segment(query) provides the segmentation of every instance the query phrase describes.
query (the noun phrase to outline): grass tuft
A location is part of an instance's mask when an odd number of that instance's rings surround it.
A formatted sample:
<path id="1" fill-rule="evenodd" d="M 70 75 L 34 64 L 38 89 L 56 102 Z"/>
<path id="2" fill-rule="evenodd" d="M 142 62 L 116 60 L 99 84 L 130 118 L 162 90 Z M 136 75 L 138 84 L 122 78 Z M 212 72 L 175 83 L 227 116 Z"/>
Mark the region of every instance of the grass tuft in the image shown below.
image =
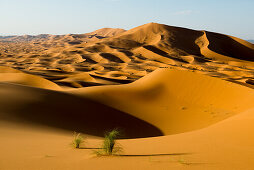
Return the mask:
<path id="1" fill-rule="evenodd" d="M 98 155 L 96 156 L 111 156 L 116 154 L 117 153 L 122 151 L 122 147 L 118 144 L 117 145 L 116 140 L 120 135 L 120 131 L 118 129 L 114 129 L 114 130 L 105 133 L 105 137 L 103 142 L 102 149 L 101 151 L 96 151 L 94 152 Z"/>
<path id="2" fill-rule="evenodd" d="M 80 148 L 80 144 L 84 142 L 84 137 L 80 134 L 82 133 L 78 133 L 74 132 L 73 137 L 72 146 L 75 148 Z"/>

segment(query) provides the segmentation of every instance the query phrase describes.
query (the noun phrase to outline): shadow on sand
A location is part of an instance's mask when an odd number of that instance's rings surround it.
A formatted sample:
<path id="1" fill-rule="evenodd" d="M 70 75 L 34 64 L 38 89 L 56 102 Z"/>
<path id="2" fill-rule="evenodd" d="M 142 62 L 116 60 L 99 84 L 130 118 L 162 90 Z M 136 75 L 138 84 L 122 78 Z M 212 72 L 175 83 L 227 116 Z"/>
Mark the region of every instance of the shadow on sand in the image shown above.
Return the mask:
<path id="1" fill-rule="evenodd" d="M 122 131 L 124 135 L 120 138 L 142 138 L 147 137 L 162 136 L 163 134 L 158 128 L 144 121 L 126 113 L 83 97 L 79 97 L 74 95 L 61 92 L 48 90 L 13 84 L 0 83 L 0 95 L 3 99 L 0 99 L 0 112 L 4 113 L 6 114 L 0 114 L 0 118 L 4 120 L 13 121 L 25 122 L 33 124 L 40 124 L 63 129 L 87 134 L 97 136 L 104 137 L 105 131 L 111 130 L 117 128 Z"/>

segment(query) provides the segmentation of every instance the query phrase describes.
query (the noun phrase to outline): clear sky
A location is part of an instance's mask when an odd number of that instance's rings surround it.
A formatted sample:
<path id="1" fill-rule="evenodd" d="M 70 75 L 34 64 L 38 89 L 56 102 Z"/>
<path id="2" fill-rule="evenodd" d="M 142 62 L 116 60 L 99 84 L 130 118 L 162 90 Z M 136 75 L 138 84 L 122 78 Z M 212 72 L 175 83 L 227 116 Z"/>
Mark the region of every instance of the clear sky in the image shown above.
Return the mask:
<path id="1" fill-rule="evenodd" d="M 55 34 L 82 33 L 90 32 L 103 27 L 121 28 L 128 29 L 151 22 L 155 22 L 169 25 L 216 32 L 232 35 L 244 39 L 254 39 L 254 0 L 0 0 L 0 35 L 9 35 L 40 34 L 44 33 Z"/>

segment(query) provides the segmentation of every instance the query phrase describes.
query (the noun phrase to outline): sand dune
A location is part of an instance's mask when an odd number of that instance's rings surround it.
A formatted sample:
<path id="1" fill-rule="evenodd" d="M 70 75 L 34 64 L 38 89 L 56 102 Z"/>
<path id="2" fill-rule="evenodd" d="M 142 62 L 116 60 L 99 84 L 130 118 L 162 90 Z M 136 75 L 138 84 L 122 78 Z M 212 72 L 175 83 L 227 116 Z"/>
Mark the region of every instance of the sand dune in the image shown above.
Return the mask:
<path id="1" fill-rule="evenodd" d="M 110 107 L 91 100 L 78 97 L 61 92 L 51 91 L 44 89 L 12 84 L 0 83 L 0 89 L 1 97 L 0 104 L 1 108 L 0 113 L 1 120 L 19 122 L 26 122 L 27 124 L 38 125 L 43 125 L 73 131 L 77 131 L 98 136 L 103 136 L 105 131 L 117 127 L 121 127 L 124 131 L 125 135 L 124 137 L 130 138 L 162 135 L 161 131 L 157 128 L 142 120 Z M 145 134 L 144 129 L 150 129 Z M 128 125 L 133 124 L 131 128 Z"/>
<path id="2" fill-rule="evenodd" d="M 254 45 L 250 43 L 240 39 L 233 37 L 215 33 L 203 31 L 203 36 L 198 39 L 196 43 L 200 46 L 201 50 L 201 54 L 209 58 L 213 58 L 221 60 L 226 61 L 230 60 L 233 61 L 238 59 L 248 61 L 254 61 L 253 57 L 254 53 Z"/>
<path id="3" fill-rule="evenodd" d="M 252 160 L 253 156 L 253 148 L 254 136 L 251 132 L 254 130 L 253 121 L 254 117 L 253 116 L 254 110 L 251 109 L 206 128 L 192 132 L 166 136 L 164 137 L 149 138 L 142 140 L 130 140 L 122 141 L 121 144 L 127 147 L 126 149 L 130 155 L 137 155 L 141 153 L 145 155 L 153 155 L 150 153 L 176 153 L 176 155 L 172 154 L 170 157 L 165 156 L 150 158 L 151 162 L 148 166 L 143 162 L 143 168 L 149 168 L 149 166 L 154 166 L 154 168 L 162 169 L 166 167 L 173 169 L 209 169 L 223 169 L 227 170 L 234 169 L 253 169 L 254 165 Z M 179 160 L 183 160 L 183 165 L 179 165 Z M 144 149 L 144 145 L 149 147 Z M 159 162 L 164 165 L 159 166 Z M 148 152 L 147 148 L 150 148 Z"/>
<path id="4" fill-rule="evenodd" d="M 120 34 L 126 31 L 126 30 L 118 28 L 113 29 L 111 28 L 101 28 L 103 29 L 99 29 L 90 33 L 87 34 L 94 35 L 105 37 L 110 37 L 114 36 L 118 34 Z"/>
<path id="5" fill-rule="evenodd" d="M 40 77 L 28 74 L 22 73 L 22 72 L 11 68 L 5 67 L 0 67 L 0 82 L 10 83 L 19 84 L 35 87 L 47 89 L 57 90 L 61 90 L 61 87 L 50 81 Z"/>
<path id="6" fill-rule="evenodd" d="M 254 94 L 252 89 L 214 78 L 187 71 L 174 70 L 168 69 L 159 69 L 148 75 L 133 83 L 125 85 L 100 87 L 84 88 L 74 90 L 70 90 L 70 92 L 80 96 L 88 97 L 94 100 L 130 114 L 143 120 L 159 128 L 166 135 L 185 132 L 205 127 L 227 118 L 238 113 L 253 107 Z"/>
<path id="7" fill-rule="evenodd" d="M 253 169 L 254 138 L 253 134 L 254 66 L 254 48 L 253 44 L 232 36 L 204 31 L 200 31 L 154 23 L 150 23 L 129 30 L 105 28 L 84 34 L 21 36 L 0 37 L 0 151 L 0 169 L 70 169 L 120 169 L 192 169 L 229 169 Z M 118 141 L 124 147 L 124 152 L 121 157 L 97 158 L 92 157 L 92 150 L 101 146 L 102 138 L 105 131 L 118 127 L 123 133 L 122 139 Z M 87 137 L 87 142 L 83 145 L 86 149 L 74 150 L 68 146 L 73 131 L 83 132 Z"/>
<path id="8" fill-rule="evenodd" d="M 56 114 L 55 111 L 68 115 L 68 112 L 74 112 L 78 114 L 82 114 L 86 117 L 91 114 L 86 113 L 87 111 L 91 113 L 105 112 L 106 107 L 113 108 L 106 113 L 121 112 L 126 113 L 140 120 L 144 121 L 157 128 L 165 135 L 176 134 L 203 128 L 237 114 L 253 107 L 254 94 L 252 89 L 236 84 L 204 75 L 188 71 L 184 71 L 165 68 L 166 69 L 159 69 L 135 82 L 130 84 L 93 87 L 88 88 L 68 89 L 64 91 L 57 85 L 49 81 L 39 77 L 22 73 L 0 73 L 1 82 L 19 84 L 27 86 L 16 86 L 13 84 L 10 88 L 15 94 L 20 92 L 25 93 L 20 98 L 8 96 L 14 93 L 3 92 L 8 95 L 3 99 L 10 98 L 10 100 L 4 102 L 3 106 L 10 105 L 14 101 L 22 101 L 26 103 L 26 96 L 35 96 L 33 101 L 28 100 L 28 103 L 21 105 L 33 106 L 21 111 L 27 114 L 39 111 L 34 109 L 43 107 L 40 111 L 46 112 L 45 119 Z M 95 82 L 95 79 L 87 74 L 84 73 L 63 79 L 57 82 L 68 83 L 74 83 L 75 80 L 83 81 L 89 79 L 90 82 Z M 45 91 L 42 89 L 59 90 L 64 92 L 56 93 Z M 126 131 L 127 126 L 116 125 Z M 56 106 L 52 107 L 54 104 L 61 103 L 61 107 Z M 92 101 L 96 103 L 85 106 L 84 104 L 93 102 Z M 97 111 L 96 105 L 100 105 L 100 111 Z M 112 118 L 109 115 L 108 122 Z M 93 121 L 87 118 L 87 121 L 94 122 Z M 76 84 L 77 88 L 82 85 Z M 154 135 L 152 131 L 151 136 Z M 4 84 L 2 86 L 6 88 Z"/>
<path id="9" fill-rule="evenodd" d="M 248 83 L 240 80 L 253 77 L 254 68 L 253 59 L 253 44 L 235 37 L 204 31 L 199 31 L 153 23 L 149 23 L 132 29 L 127 31 L 120 29 L 114 29 L 108 28 L 100 29 L 90 33 L 84 34 L 72 34 L 57 36 L 52 35 L 43 37 L 39 36 L 33 41 L 19 42 L 1 42 L 0 47 L 1 58 L 0 63 L 3 66 L 7 66 L 33 74 L 42 76 L 50 79 L 54 81 L 52 77 L 58 78 L 60 74 L 66 76 L 71 73 L 78 74 L 82 72 L 108 78 L 116 78 L 130 81 L 134 81 L 144 76 L 160 67 L 168 67 L 183 70 L 193 70 L 201 73 L 231 81 L 233 80 L 244 85 L 248 86 Z M 104 74 L 113 71 L 122 71 L 117 78 L 115 74 Z M 236 69 L 241 69 L 241 76 L 235 76 Z M 81 87 L 82 85 L 74 85 L 72 84 L 64 84 L 64 86 L 75 87 Z M 221 73 L 221 71 L 233 72 L 228 74 Z M 84 82 L 85 86 L 92 84 L 89 82 Z M 104 84 L 110 84 L 109 80 Z M 73 84 L 80 84 L 78 81 Z"/>
<path id="10" fill-rule="evenodd" d="M 79 169 L 84 166 L 95 169 L 101 169 L 103 163 L 103 169 L 117 169 L 121 167 L 125 169 L 132 169 L 137 166 L 141 169 L 162 169 L 166 167 L 173 169 L 248 169 L 253 167 L 252 156 L 253 135 L 249 132 L 253 129 L 252 122 L 254 93 L 252 89 L 239 85 L 193 72 L 167 69 L 160 69 L 133 83 L 126 85 L 116 85 L 96 87 L 80 88 L 76 90 L 68 90 L 60 92 L 27 86 L 4 83 L 0 83 L 0 114 L 0 129 L 1 133 L 0 148 L 6 154 L 1 156 L 0 167 L 18 169 L 16 168 L 32 169 L 36 168 L 39 162 L 42 169 L 52 168 L 57 169 Z M 122 129 L 127 138 L 158 136 L 154 138 L 131 139 L 118 141 L 124 149 L 124 156 L 112 158 L 93 158 L 91 150 L 87 149 L 73 150 L 67 146 L 71 139 L 71 134 L 61 130 L 79 131 L 88 135 L 102 136 L 105 130 L 116 127 Z M 100 147 L 101 140 L 96 137 L 88 136 L 85 146 L 93 148 Z M 18 144 L 14 138 L 20 137 Z M 12 164 L 13 160 L 17 163 Z M 168 135 L 163 137 L 160 135 Z"/>

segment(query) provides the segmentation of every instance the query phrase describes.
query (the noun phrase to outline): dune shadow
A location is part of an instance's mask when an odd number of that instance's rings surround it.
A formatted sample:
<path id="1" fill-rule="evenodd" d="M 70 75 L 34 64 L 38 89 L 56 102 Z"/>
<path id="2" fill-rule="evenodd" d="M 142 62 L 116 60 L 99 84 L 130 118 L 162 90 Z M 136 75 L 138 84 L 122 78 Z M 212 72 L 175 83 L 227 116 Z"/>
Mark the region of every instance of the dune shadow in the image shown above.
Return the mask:
<path id="1" fill-rule="evenodd" d="M 129 57 L 134 55 L 135 54 L 130 51 L 126 50 L 118 50 L 123 53 L 127 56 Z"/>
<path id="2" fill-rule="evenodd" d="M 254 55 L 254 50 L 242 44 L 230 37 L 226 35 L 221 34 L 207 31 L 206 34 L 209 44 L 208 48 L 213 51 L 220 54 L 228 56 L 234 58 L 247 61 L 252 61 L 253 63 L 254 59 L 253 57 Z"/>
<path id="3" fill-rule="evenodd" d="M 125 62 L 121 60 L 121 59 L 114 55 L 110 53 L 100 53 L 100 57 L 101 56 L 107 59 L 112 62 L 120 63 L 124 63 Z"/>
<path id="4" fill-rule="evenodd" d="M 164 135 L 158 128 L 142 120 L 123 112 L 108 106 L 92 101 L 89 99 L 79 97 L 71 94 L 43 89 L 34 88 L 26 86 L 12 84 L 0 83 L 0 95 L 3 99 L 0 99 L 0 111 L 8 114 L 0 115 L 1 119 L 16 121 L 23 121 L 35 124 L 40 124 L 72 131 L 103 137 L 106 130 L 107 131 L 116 128 L 120 129 L 123 133 L 123 138 L 138 138 L 159 136 Z"/>
<path id="5" fill-rule="evenodd" d="M 180 58 L 174 57 L 169 55 L 169 54 L 162 50 L 154 46 L 150 45 L 146 45 L 142 47 L 154 53 L 162 56 L 168 58 L 175 60 L 180 62 L 187 63 L 187 62 Z"/>
<path id="6" fill-rule="evenodd" d="M 110 78 L 96 75 L 91 75 L 91 77 L 98 79 L 106 80 L 109 81 L 117 83 L 124 84 L 132 83 L 133 81 L 134 80 L 126 79 L 119 79 L 115 78 L 114 80 L 114 78 Z"/>
<path id="7" fill-rule="evenodd" d="M 91 59 L 90 60 L 90 56 L 85 54 L 83 54 L 81 55 L 84 60 L 85 58 L 85 62 L 87 62 L 92 64 L 96 64 L 99 63 L 95 61 Z"/>

